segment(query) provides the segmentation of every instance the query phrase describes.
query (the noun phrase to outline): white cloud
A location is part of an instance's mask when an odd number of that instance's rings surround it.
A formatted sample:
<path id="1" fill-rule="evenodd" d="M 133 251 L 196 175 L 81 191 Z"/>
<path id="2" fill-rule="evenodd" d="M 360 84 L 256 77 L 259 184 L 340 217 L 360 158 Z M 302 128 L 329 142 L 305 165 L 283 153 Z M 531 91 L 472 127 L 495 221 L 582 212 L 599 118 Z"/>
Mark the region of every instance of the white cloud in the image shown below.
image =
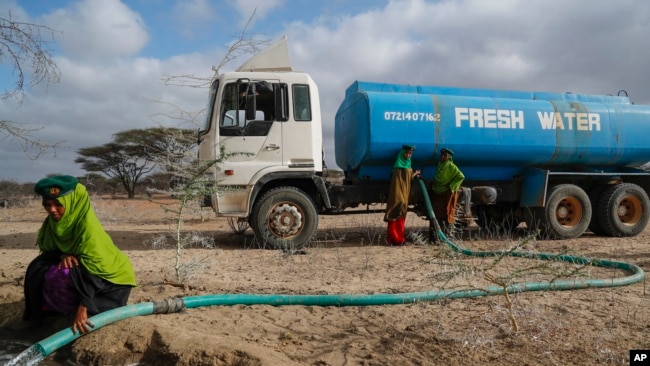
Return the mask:
<path id="1" fill-rule="evenodd" d="M 6 18 L 11 14 L 12 19 L 19 21 L 29 21 L 29 17 L 25 11 L 18 5 L 16 0 L 0 0 L 0 4 L 2 8 L 0 11 L 0 15 L 5 18 Z"/>
<path id="2" fill-rule="evenodd" d="M 255 10 L 255 16 L 254 21 L 258 21 L 263 20 L 270 11 L 280 7 L 284 4 L 284 0 L 229 0 L 231 4 L 237 11 L 241 17 L 239 24 L 244 26 Z"/>
<path id="3" fill-rule="evenodd" d="M 135 55 L 145 46 L 149 38 L 145 25 L 140 16 L 118 0 L 83 0 L 70 8 L 57 10 L 45 18 L 46 22 L 54 28 L 62 32 L 59 41 L 62 46 L 67 57 L 75 59 L 97 62 L 118 57 Z"/>
<path id="4" fill-rule="evenodd" d="M 646 71 L 650 56 L 650 48 L 639 46 L 647 43 L 647 36 L 650 32 L 650 2 L 630 1 L 613 2 L 602 0 L 591 1 L 527 0 L 492 1 L 474 0 L 453 1 L 393 0 L 386 7 L 348 16 L 322 18 L 315 22 L 295 22 L 287 26 L 292 61 L 297 69 L 310 73 L 319 85 L 323 112 L 326 157 L 331 166 L 334 154 L 333 133 L 334 115 L 347 87 L 356 80 L 422 85 L 442 85 L 479 88 L 563 91 L 600 94 L 616 93 L 620 89 L 626 89 L 636 103 L 650 103 L 650 74 Z"/>
<path id="5" fill-rule="evenodd" d="M 394 0 L 381 7 L 346 13 L 347 4 L 358 4 L 354 1 L 313 2 L 303 1 L 224 0 L 219 7 L 207 0 L 188 0 L 158 3 L 176 4 L 180 8 L 156 9 L 156 19 L 167 28 L 150 33 L 158 45 L 168 46 L 169 57 L 138 57 L 148 38 L 147 29 L 139 15 L 116 0 L 83 0 L 70 8 L 60 9 L 49 15 L 47 24 L 64 32 L 56 39 L 66 50 L 56 61 L 62 71 L 61 83 L 50 85 L 47 93 L 42 89 L 30 90 L 21 109 L 8 105 L 9 101 L 0 102 L 1 118 L 47 126 L 39 135 L 51 141 L 67 140 L 68 149 L 60 151 L 57 158 L 10 165 L 6 172 L 25 167 L 20 179 L 36 181 L 42 175 L 53 172 L 74 174 L 75 149 L 107 143 L 113 133 L 127 129 L 153 127 L 152 114 L 166 112 L 167 106 L 154 101 L 161 100 L 192 110 L 199 110 L 206 105 L 206 89 L 163 87 L 160 80 L 165 75 L 210 75 L 210 68 L 219 58 L 201 53 L 205 49 L 217 49 L 236 33 L 257 7 L 256 21 L 248 31 L 256 33 L 262 26 L 266 35 L 275 38 L 287 33 L 293 67 L 311 74 L 319 86 L 322 107 L 326 157 L 331 167 L 334 158 L 333 137 L 334 115 L 348 86 L 355 80 L 410 84 L 442 85 L 483 88 L 564 91 L 607 94 L 625 89 L 635 103 L 650 104 L 650 74 L 646 71 L 650 60 L 650 48 L 644 46 L 650 33 L 650 2 L 643 0 L 501 0 L 497 1 L 473 0 L 442 1 Z M 188 51 L 179 52 L 188 42 L 168 39 L 179 31 L 165 23 L 173 9 L 177 25 L 184 26 L 190 36 L 201 30 L 209 42 Z M 313 13 L 298 16 L 303 21 L 290 23 L 276 14 L 287 14 L 299 5 Z M 0 146 L 0 155 L 18 159 L 15 146 L 5 143 Z M 227 65 L 231 70 L 240 65 Z"/>
<path id="6" fill-rule="evenodd" d="M 180 32 L 187 38 L 192 38 L 203 31 L 206 23 L 215 22 L 220 19 L 219 14 L 215 7 L 215 3 L 209 0 L 179 0 L 173 7 L 173 20 Z"/>
<path id="7" fill-rule="evenodd" d="M 293 60 L 297 67 L 311 73 L 323 83 L 342 80 L 371 79 L 376 81 L 495 88 L 572 89 L 577 92 L 605 93 L 619 86 L 610 85 L 615 72 L 622 83 L 641 85 L 635 78 L 647 78 L 647 73 L 618 70 L 621 66 L 640 68 L 650 56 L 650 48 L 639 47 L 650 32 L 650 3 L 635 1 L 613 3 L 606 1 L 507 1 L 487 2 L 479 0 L 428 2 L 421 0 L 392 1 L 385 7 L 356 15 L 322 19 L 317 23 L 295 22 L 287 28 Z"/>
<path id="8" fill-rule="evenodd" d="M 21 152 L 15 153 L 18 149 L 17 144 L 7 143 L 0 145 L 0 154 L 23 162 L 3 171 L 15 173 L 14 167 L 23 167 L 20 180 L 34 181 L 49 173 L 62 173 L 76 175 L 85 174 L 74 161 L 78 148 L 96 146 L 110 142 L 114 133 L 131 129 L 156 127 L 159 123 L 176 126 L 180 121 L 161 117 L 160 114 L 175 113 L 179 107 L 193 114 L 205 108 L 207 95 L 205 89 L 183 87 L 163 86 L 162 79 L 164 75 L 178 75 L 182 73 L 201 75 L 210 69 L 210 60 L 202 54 L 192 54 L 162 60 L 151 58 L 139 58 L 119 61 L 99 67 L 67 59 L 57 60 L 63 76 L 59 83 L 51 85 L 48 89 L 37 88 L 27 95 L 19 108 L 10 107 L 10 101 L 0 101 L 0 109 L 3 113 L 3 118 L 45 128 L 35 133 L 36 137 L 49 142 L 65 141 L 57 151 L 56 157 L 46 155 L 32 162 Z M 197 129 L 203 121 L 196 121 L 197 125 L 184 125 L 181 127 Z"/>

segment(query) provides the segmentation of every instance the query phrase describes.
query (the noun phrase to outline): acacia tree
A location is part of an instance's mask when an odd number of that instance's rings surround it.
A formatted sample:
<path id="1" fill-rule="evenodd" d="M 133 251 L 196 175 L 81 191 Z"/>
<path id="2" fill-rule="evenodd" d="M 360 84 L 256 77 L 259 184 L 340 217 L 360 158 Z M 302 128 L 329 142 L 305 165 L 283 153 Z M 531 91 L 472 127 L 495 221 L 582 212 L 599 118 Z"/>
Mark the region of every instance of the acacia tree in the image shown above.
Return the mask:
<path id="1" fill-rule="evenodd" d="M 24 96 L 25 84 L 32 86 L 42 83 L 58 82 L 60 78 L 60 72 L 56 64 L 53 60 L 48 45 L 53 42 L 55 31 L 47 26 L 24 22 L 14 21 L 10 13 L 5 17 L 0 15 L 0 63 L 9 64 L 12 69 L 13 86 L 0 92 L 0 99 L 6 99 L 12 97 L 17 97 L 21 103 Z M 34 137 L 30 133 L 41 129 L 43 127 L 20 125 L 12 121 L 0 119 L 0 137 L 18 142 L 26 153 L 30 150 L 36 153 L 29 158 L 37 158 L 43 153 L 51 149 L 55 149 L 58 143 L 49 143 Z"/>
<path id="2" fill-rule="evenodd" d="M 89 172 L 98 172 L 103 174 L 120 182 L 126 191 L 129 199 L 135 198 L 136 185 L 140 179 L 155 168 L 155 164 L 143 152 L 144 148 L 138 145 L 124 144 L 113 142 L 98 146 L 79 149 L 77 152 L 80 156 L 74 162 L 81 164 L 83 169 Z"/>
<path id="3" fill-rule="evenodd" d="M 129 198 L 134 198 L 137 185 L 145 175 L 159 167 L 169 175 L 178 175 L 177 168 L 188 163 L 188 157 L 197 142 L 191 137 L 195 133 L 191 130 L 158 127 L 160 128 L 134 129 L 119 132 L 113 135 L 113 141 L 100 146 L 83 148 L 77 151 L 80 156 L 74 162 L 81 164 L 83 169 L 89 172 L 98 172 L 118 181 L 122 184 Z"/>
<path id="4" fill-rule="evenodd" d="M 114 135 L 116 143 L 136 145 L 142 146 L 142 153 L 161 170 L 163 174 L 173 179 L 179 175 L 179 167 L 193 163 L 197 154 L 191 153 L 197 145 L 195 130 L 170 127 L 155 127 L 157 128 L 139 129 L 135 129 L 127 131 L 119 132 Z"/>

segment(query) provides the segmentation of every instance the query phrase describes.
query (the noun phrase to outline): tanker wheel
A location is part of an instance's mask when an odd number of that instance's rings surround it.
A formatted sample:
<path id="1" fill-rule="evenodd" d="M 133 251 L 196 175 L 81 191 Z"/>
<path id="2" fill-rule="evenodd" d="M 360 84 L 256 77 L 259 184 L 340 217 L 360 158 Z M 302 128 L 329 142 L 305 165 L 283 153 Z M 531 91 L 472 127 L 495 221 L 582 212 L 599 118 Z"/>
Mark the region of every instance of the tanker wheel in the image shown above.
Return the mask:
<path id="1" fill-rule="evenodd" d="M 543 221 L 546 225 L 544 234 L 549 238 L 564 239 L 569 239 L 578 237 L 585 232 L 590 222 L 592 214 L 592 207 L 588 195 L 580 187 L 569 184 L 561 184 L 552 188 L 545 208 Z"/>
<path id="2" fill-rule="evenodd" d="M 279 187 L 268 191 L 254 205 L 251 224 L 257 240 L 264 246 L 268 245 L 277 249 L 289 250 L 300 249 L 315 236 L 318 224 L 318 215 L 310 198 L 302 191 L 294 187 Z"/>
<path id="3" fill-rule="evenodd" d="M 647 225 L 650 215 L 650 201 L 647 194 L 642 188 L 635 184 L 627 183 L 622 183 L 611 187 L 604 191 L 600 199 L 599 204 L 598 221 L 605 234 L 616 237 L 625 237 L 634 236 L 642 232 Z"/>

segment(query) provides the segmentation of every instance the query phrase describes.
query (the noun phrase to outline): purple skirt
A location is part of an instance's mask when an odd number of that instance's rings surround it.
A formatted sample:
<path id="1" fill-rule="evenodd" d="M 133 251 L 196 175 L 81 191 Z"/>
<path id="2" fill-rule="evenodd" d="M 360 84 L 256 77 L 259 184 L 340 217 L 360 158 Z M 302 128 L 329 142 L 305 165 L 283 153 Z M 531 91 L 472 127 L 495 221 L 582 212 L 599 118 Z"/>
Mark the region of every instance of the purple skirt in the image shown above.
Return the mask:
<path id="1" fill-rule="evenodd" d="M 59 269 L 57 265 L 52 265 L 45 274 L 44 278 L 43 293 L 43 310 L 50 311 L 54 311 L 59 313 L 68 314 L 75 313 L 80 302 L 80 298 L 70 278 L 70 269 L 63 268 Z"/>

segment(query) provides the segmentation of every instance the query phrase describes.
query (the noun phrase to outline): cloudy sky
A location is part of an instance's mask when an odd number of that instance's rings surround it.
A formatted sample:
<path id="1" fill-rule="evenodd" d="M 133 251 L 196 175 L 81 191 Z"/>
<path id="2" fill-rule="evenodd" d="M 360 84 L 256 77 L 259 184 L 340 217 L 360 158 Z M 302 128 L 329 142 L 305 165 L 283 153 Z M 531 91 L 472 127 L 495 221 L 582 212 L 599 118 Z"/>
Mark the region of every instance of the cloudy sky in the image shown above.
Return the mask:
<path id="1" fill-rule="evenodd" d="M 635 104 L 650 104 L 650 0 L 325 0 L 0 0 L 0 17 L 46 25 L 56 31 L 51 49 L 62 76 L 58 83 L 27 88 L 24 98 L 0 100 L 0 120 L 10 120 L 26 126 L 41 126 L 34 136 L 52 142 L 62 142 L 57 150 L 32 161 L 16 142 L 0 139 L 0 179 L 31 183 L 50 173 L 81 175 L 85 173 L 74 161 L 77 149 L 108 143 L 114 133 L 129 129 L 179 125 L 177 120 L 160 117 L 174 114 L 177 107 L 198 113 L 206 104 L 207 90 L 163 85 L 165 75 L 190 75 L 209 78 L 230 44 L 241 32 L 248 18 L 256 11 L 249 32 L 274 41 L 287 35 L 293 68 L 310 73 L 319 85 L 324 122 L 325 151 L 328 164 L 333 166 L 334 154 L 332 141 L 334 116 L 346 87 L 356 80 L 465 87 L 612 94 L 625 90 Z M 7 64 L 0 64 L 0 91 L 10 87 L 11 71 Z M 236 60 L 221 71 L 235 70 L 245 59 Z M 199 128 L 188 122 L 180 127 Z"/>

